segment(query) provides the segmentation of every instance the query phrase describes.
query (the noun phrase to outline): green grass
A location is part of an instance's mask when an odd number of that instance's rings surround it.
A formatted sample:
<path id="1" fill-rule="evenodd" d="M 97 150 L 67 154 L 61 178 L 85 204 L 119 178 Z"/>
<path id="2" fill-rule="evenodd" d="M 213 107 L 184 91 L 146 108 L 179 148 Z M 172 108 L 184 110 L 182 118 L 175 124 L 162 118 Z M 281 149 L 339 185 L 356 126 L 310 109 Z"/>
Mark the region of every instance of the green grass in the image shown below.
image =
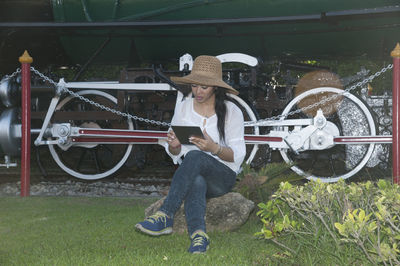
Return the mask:
<path id="1" fill-rule="evenodd" d="M 155 199 L 141 198 L 30 197 L 26 198 L 12 197 L 0 197 L 0 265 L 356 265 L 368 265 L 361 252 L 352 246 L 340 246 L 338 249 L 323 229 L 314 236 L 305 236 L 301 239 L 290 236 L 277 240 L 296 252 L 291 254 L 281 247 L 269 241 L 255 238 L 253 234 L 261 229 L 261 223 L 255 215 L 250 216 L 248 222 L 237 231 L 224 233 L 218 232 L 209 233 L 211 240 L 210 250 L 205 255 L 193 255 L 186 252 L 191 242 L 186 234 L 175 234 L 167 236 L 155 237 L 144 235 L 134 230 L 134 224 L 143 219 L 144 211 Z"/>
<path id="2" fill-rule="evenodd" d="M 192 255 L 187 252 L 190 242 L 187 234 L 176 234 L 159 237 L 152 237 L 144 235 L 134 230 L 134 224 L 143 219 L 145 208 L 152 203 L 155 199 L 115 198 L 92 198 L 38 197 L 21 198 L 15 197 L 1 197 L 0 202 L 0 265 L 175 265 L 263 265 L 279 248 L 273 244 L 256 238 L 252 235 L 261 227 L 259 220 L 254 217 L 238 231 L 226 233 L 210 233 L 211 241 L 211 247 L 206 255 Z"/>

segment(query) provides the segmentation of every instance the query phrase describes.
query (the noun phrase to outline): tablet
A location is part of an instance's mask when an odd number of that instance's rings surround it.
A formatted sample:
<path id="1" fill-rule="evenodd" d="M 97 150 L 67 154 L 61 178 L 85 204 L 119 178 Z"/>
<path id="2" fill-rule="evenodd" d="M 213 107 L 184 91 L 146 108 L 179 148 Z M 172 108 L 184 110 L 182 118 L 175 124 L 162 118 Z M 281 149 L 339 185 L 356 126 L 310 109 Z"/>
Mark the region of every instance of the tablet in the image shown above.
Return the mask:
<path id="1" fill-rule="evenodd" d="M 174 125 L 171 126 L 174 132 L 181 144 L 191 145 L 195 145 L 191 143 L 190 144 L 189 139 L 190 137 L 195 136 L 197 137 L 204 138 L 203 134 L 200 128 L 201 127 L 193 126 L 173 126 Z"/>

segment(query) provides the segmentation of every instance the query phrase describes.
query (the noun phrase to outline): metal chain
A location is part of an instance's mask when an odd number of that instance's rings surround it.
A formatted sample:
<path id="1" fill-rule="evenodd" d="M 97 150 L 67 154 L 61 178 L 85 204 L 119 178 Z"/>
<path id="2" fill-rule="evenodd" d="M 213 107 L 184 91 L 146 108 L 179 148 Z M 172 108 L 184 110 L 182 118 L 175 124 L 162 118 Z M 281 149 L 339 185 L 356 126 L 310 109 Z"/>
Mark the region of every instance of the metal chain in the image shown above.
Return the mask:
<path id="1" fill-rule="evenodd" d="M 16 71 L 9 75 L 5 75 L 4 79 L 5 78 L 6 79 L 10 79 L 14 77 L 21 72 L 21 69 L 19 68 L 17 68 Z"/>
<path id="2" fill-rule="evenodd" d="M 379 71 L 354 85 L 347 89 L 343 90 L 343 92 L 341 93 L 335 94 L 325 98 L 318 102 L 312 104 L 308 106 L 293 111 L 286 114 L 282 114 L 275 116 L 255 121 L 248 121 L 243 124 L 246 126 L 250 126 L 262 122 L 280 120 L 288 116 L 306 111 L 317 107 L 335 99 L 357 88 L 365 85 L 388 70 L 393 68 L 393 64 L 389 64 L 388 66 L 384 67 Z"/>
<path id="3" fill-rule="evenodd" d="M 68 89 L 64 87 L 63 90 L 67 92 L 74 97 L 78 98 L 83 101 L 95 106 L 96 107 L 115 114 L 125 117 L 129 119 L 132 119 L 151 124 L 154 124 L 160 126 L 170 126 L 170 123 L 158 121 L 140 117 L 116 110 L 93 101 L 74 92 L 69 90 Z"/>
<path id="4" fill-rule="evenodd" d="M 43 79 L 49 82 L 58 88 L 66 92 L 72 96 L 103 110 L 125 117 L 129 119 L 132 119 L 151 124 L 154 124 L 160 126 L 168 126 L 168 128 L 171 124 L 170 123 L 158 121 L 140 117 L 116 110 L 93 101 L 79 94 L 68 89 L 64 86 L 62 86 L 41 73 L 33 67 L 31 67 L 31 70 Z"/>
<path id="5" fill-rule="evenodd" d="M 388 66 L 384 67 L 379 71 L 345 90 L 341 93 L 335 94 L 325 98 L 318 102 L 312 104 L 308 106 L 293 111 L 286 114 L 282 114 L 275 116 L 263 119 L 256 121 L 249 121 L 244 123 L 245 126 L 250 126 L 262 122 L 270 121 L 279 120 L 288 116 L 309 110 L 317 107 L 333 100 L 357 88 L 365 85 L 388 70 L 393 68 L 393 64 L 389 64 Z M 31 71 L 32 71 L 39 76 L 44 80 L 47 81 L 57 87 L 66 92 L 72 96 L 92 105 L 99 108 L 127 118 L 137 120 L 143 122 L 160 126 L 170 126 L 170 123 L 153 120 L 140 117 L 116 110 L 93 101 L 79 94 L 68 89 L 64 86 L 60 86 L 60 85 L 37 70 L 33 67 L 31 67 Z M 7 76 L 11 78 L 22 71 L 18 68 L 14 73 L 9 76 Z"/>
<path id="6" fill-rule="evenodd" d="M 53 85 L 57 87 L 59 87 L 59 84 L 43 74 L 37 70 L 33 67 L 30 67 L 31 72 L 32 71 L 45 81 L 46 81 Z"/>

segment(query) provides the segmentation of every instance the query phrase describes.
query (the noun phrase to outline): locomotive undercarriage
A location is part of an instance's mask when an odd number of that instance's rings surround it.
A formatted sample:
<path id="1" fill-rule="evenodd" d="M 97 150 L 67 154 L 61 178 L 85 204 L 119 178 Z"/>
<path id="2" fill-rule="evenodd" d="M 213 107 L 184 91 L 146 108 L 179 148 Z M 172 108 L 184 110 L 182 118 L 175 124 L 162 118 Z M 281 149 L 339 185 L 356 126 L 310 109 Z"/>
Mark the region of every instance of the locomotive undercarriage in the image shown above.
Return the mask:
<path id="1" fill-rule="evenodd" d="M 288 72 L 266 75 L 258 68 L 231 68 L 224 70 L 224 77 L 225 81 L 240 91 L 240 95 L 252 109 L 257 118 L 261 119 L 281 114 L 294 97 L 294 89 L 298 80 Z M 125 167 L 142 167 L 148 164 L 169 164 L 162 147 L 155 145 L 123 145 L 123 147 L 132 147 L 132 152 L 124 152 L 124 148 L 113 145 L 85 145 L 80 147 L 81 151 L 66 152 L 63 156 L 70 157 L 75 160 L 74 165 L 78 170 L 84 169 L 85 161 L 89 160 L 97 169 L 113 167 L 121 157 L 130 156 L 124 162 Z M 93 100 L 105 105 L 108 100 L 112 107 L 122 112 L 131 113 L 143 118 L 160 121 L 169 122 L 172 118 L 176 93 L 162 91 L 150 92 L 142 91 L 104 91 L 111 97 L 93 94 Z M 93 109 L 89 104 L 80 102 L 73 98 L 63 108 L 67 108 L 69 112 L 55 112 L 51 122 L 73 123 L 72 125 L 88 128 L 131 128 L 143 130 L 167 130 L 166 126 L 159 126 L 138 121 L 127 121 L 115 114 L 106 111 Z M 358 96 L 365 101 L 374 115 L 378 130 L 377 134 L 384 135 L 391 135 L 391 95 L 373 96 L 368 95 L 368 88 L 363 88 Z M 54 89 L 35 77 L 32 83 L 32 127 L 40 126 L 45 116 Z M 142 83 L 160 83 L 164 81 L 154 69 L 127 69 L 122 70 L 119 82 Z M 340 152 L 332 155 L 332 150 L 316 151 L 302 154 L 300 159 L 305 161 L 312 160 L 316 156 L 321 158 L 325 156 L 330 160 L 336 156 L 343 156 L 347 159 L 343 167 L 353 168 L 352 161 L 357 152 L 343 148 Z M 387 167 L 389 163 L 390 144 L 377 144 L 373 153 L 367 164 L 368 167 Z M 278 160 L 275 150 L 266 145 L 260 145 L 258 152 L 252 162 L 253 167 L 261 167 L 269 162 Z M 346 124 L 347 131 L 360 130 L 360 124 L 352 122 L 347 118 L 354 114 L 351 107 L 344 113 L 338 112 L 335 118 L 338 124 Z M 362 70 L 354 76 L 345 78 L 341 80 L 345 87 L 354 82 L 365 78 L 369 71 Z M 162 70 L 163 74 L 167 76 L 183 74 L 182 72 Z M 259 134 L 268 134 L 271 129 L 261 126 Z M 38 161 L 45 175 L 46 170 L 42 163 L 43 159 L 39 156 Z M 5 166 L 11 166 L 11 160 L 7 156 Z M 120 126 L 125 123 L 125 127 Z"/>

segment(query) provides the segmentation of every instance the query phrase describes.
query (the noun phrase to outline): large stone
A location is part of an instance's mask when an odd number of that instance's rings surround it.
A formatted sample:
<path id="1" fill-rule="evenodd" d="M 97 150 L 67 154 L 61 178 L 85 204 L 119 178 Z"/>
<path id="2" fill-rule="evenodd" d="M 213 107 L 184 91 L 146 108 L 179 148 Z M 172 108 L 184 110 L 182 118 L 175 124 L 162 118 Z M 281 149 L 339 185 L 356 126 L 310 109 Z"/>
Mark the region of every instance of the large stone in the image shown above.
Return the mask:
<path id="1" fill-rule="evenodd" d="M 209 199 L 207 200 L 206 217 L 205 216 L 207 230 L 208 232 L 213 231 L 231 231 L 238 228 L 245 223 L 254 207 L 254 203 L 244 197 L 239 193 L 231 192 L 220 197 Z M 175 232 L 182 233 L 187 232 L 187 228 L 183 204 L 182 205 L 176 214 L 175 214 L 173 230 Z M 145 209 L 145 217 L 149 216 L 155 213 L 161 206 L 164 201 L 165 197 L 162 198 Z"/>

